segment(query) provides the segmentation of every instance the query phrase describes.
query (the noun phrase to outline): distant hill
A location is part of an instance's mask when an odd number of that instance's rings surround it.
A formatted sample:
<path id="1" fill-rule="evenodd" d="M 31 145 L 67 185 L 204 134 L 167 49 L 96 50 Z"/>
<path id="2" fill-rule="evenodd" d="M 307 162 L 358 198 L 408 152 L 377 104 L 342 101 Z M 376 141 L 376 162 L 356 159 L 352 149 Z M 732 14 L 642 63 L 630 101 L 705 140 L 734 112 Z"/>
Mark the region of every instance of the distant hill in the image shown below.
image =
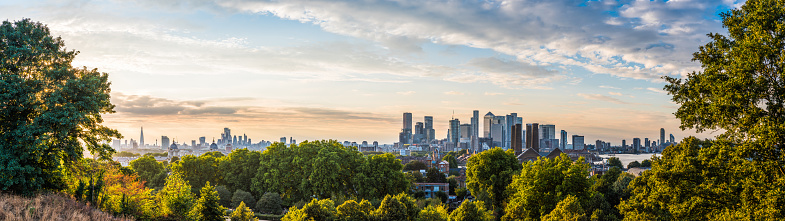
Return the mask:
<path id="1" fill-rule="evenodd" d="M 118 218 L 110 214 L 77 201 L 65 195 L 53 194 L 42 194 L 35 197 L 25 197 L 0 193 L 0 220 L 12 221 L 33 220 L 72 220 L 76 221 L 87 220 L 131 220 L 133 219 Z"/>

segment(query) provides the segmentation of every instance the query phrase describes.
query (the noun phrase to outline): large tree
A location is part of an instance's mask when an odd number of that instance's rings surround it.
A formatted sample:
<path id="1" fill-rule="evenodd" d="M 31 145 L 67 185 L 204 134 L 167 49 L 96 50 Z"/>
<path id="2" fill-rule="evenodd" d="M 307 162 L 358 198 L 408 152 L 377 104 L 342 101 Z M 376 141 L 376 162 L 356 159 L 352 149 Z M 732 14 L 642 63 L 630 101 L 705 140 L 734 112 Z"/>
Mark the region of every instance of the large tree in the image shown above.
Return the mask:
<path id="1" fill-rule="evenodd" d="M 251 151 L 244 149 L 235 149 L 219 163 L 219 170 L 223 175 L 223 180 L 229 190 L 233 192 L 237 190 L 251 191 L 251 187 L 252 181 L 257 172 L 260 162 L 261 152 L 257 151 Z"/>
<path id="2" fill-rule="evenodd" d="M 507 187 L 513 180 L 513 175 L 518 174 L 522 167 L 521 163 L 519 163 L 512 150 L 506 152 L 498 147 L 480 153 L 469 158 L 466 171 L 467 179 L 466 184 L 472 195 L 483 201 L 498 215 L 508 197 Z"/>
<path id="3" fill-rule="evenodd" d="M 690 73 L 683 79 L 667 77 L 666 91 L 673 96 L 672 100 L 681 106 L 674 115 L 681 120 L 681 129 L 692 129 L 698 132 L 715 131 L 720 133 L 714 141 L 701 141 L 694 138 L 686 138 L 681 144 L 667 148 L 661 158 L 653 160 L 651 170 L 631 183 L 633 197 L 619 206 L 627 220 L 650 218 L 684 220 L 713 220 L 718 219 L 737 220 L 777 220 L 785 216 L 785 189 L 785 151 L 785 52 L 785 1 L 749 0 L 741 7 L 721 14 L 724 27 L 728 29 L 728 36 L 716 33 L 707 34 L 712 40 L 694 53 L 693 60 L 700 61 L 703 71 Z"/>
<path id="4" fill-rule="evenodd" d="M 110 102 L 110 85 L 107 74 L 99 72 L 95 69 L 79 68 L 72 67 L 71 63 L 78 52 L 73 50 L 69 51 L 64 48 L 64 41 L 59 37 L 53 37 L 46 25 L 27 19 L 13 22 L 5 21 L 0 26 L 0 191 L 8 191 L 28 194 L 41 189 L 50 189 L 57 190 L 65 188 L 62 176 L 63 170 L 81 159 L 85 148 L 93 154 L 102 158 L 108 159 L 114 151 L 105 141 L 122 137 L 117 131 L 101 125 L 103 121 L 101 114 L 113 113 L 114 106 Z"/>

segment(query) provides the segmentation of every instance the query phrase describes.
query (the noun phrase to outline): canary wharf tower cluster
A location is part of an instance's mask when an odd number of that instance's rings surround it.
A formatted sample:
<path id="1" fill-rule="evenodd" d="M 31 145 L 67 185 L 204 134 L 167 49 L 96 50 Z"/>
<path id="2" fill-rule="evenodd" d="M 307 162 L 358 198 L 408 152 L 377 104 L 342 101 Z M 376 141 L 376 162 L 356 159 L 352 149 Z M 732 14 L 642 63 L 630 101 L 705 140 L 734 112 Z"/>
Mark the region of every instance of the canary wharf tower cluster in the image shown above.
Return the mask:
<path id="1" fill-rule="evenodd" d="M 603 152 L 609 152 L 624 153 L 628 152 L 641 153 L 659 152 L 665 147 L 675 142 L 672 133 L 669 140 L 665 139 L 665 129 L 660 127 L 659 140 L 651 140 L 645 137 L 642 143 L 640 138 L 632 138 L 629 144 L 626 139 L 621 140 L 621 145 L 614 145 L 610 142 L 600 140 L 587 144 L 584 136 L 577 134 L 569 135 L 567 131 L 561 130 L 557 132 L 556 125 L 551 124 L 527 123 L 516 113 L 511 113 L 504 115 L 498 115 L 488 112 L 483 116 L 479 117 L 480 110 L 474 110 L 468 123 L 461 123 L 461 120 L 454 116 L 449 120 L 446 139 L 436 139 L 433 125 L 434 117 L 425 115 L 422 122 L 413 123 L 413 114 L 408 112 L 403 113 L 403 124 L 398 141 L 392 147 L 404 153 L 405 150 L 418 151 L 434 150 L 449 151 L 462 151 L 466 150 L 479 152 L 495 147 L 500 147 L 506 150 L 512 148 L 519 154 L 525 149 L 531 149 L 537 152 L 548 152 L 558 149 L 562 151 L 582 151 L 591 150 Z"/>

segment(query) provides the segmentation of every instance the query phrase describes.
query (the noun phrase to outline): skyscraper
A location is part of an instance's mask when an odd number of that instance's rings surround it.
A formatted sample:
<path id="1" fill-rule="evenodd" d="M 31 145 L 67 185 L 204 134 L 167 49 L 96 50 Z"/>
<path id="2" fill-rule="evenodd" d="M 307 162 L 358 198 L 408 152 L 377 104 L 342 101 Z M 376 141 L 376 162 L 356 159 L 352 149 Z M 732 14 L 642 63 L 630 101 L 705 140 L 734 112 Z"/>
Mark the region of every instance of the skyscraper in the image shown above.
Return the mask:
<path id="1" fill-rule="evenodd" d="M 430 143 L 431 141 L 435 139 L 435 131 L 433 128 L 433 117 L 431 116 L 425 116 L 424 119 L 424 132 L 426 140 L 426 143 Z"/>
<path id="2" fill-rule="evenodd" d="M 199 145 L 201 146 L 205 146 L 206 141 L 206 137 L 202 136 L 203 137 L 199 137 Z"/>
<path id="3" fill-rule="evenodd" d="M 669 139 L 670 143 L 675 143 L 675 138 L 673 134 L 670 134 L 670 141 Z"/>
<path id="4" fill-rule="evenodd" d="M 485 116 L 484 114 L 483 123 L 484 126 L 483 131 L 483 136 L 487 138 L 493 137 L 491 135 L 491 129 L 495 115 L 490 112 L 488 112 Z"/>
<path id="5" fill-rule="evenodd" d="M 535 150 L 538 153 L 540 149 L 539 144 L 540 144 L 539 139 L 539 124 L 537 123 L 526 124 L 526 140 L 527 148 L 531 148 Z"/>
<path id="6" fill-rule="evenodd" d="M 632 145 L 633 150 L 638 151 L 640 151 L 641 146 L 641 142 L 640 138 L 633 138 Z"/>
<path id="7" fill-rule="evenodd" d="M 660 146 L 662 146 L 666 143 L 665 138 L 665 132 L 664 128 L 661 128 L 660 131 L 660 141 L 659 139 Z"/>
<path id="8" fill-rule="evenodd" d="M 645 139 L 644 144 L 645 149 L 647 152 L 651 152 L 650 147 L 650 143 L 649 138 L 643 138 Z"/>
<path id="9" fill-rule="evenodd" d="M 561 130 L 561 142 L 560 147 L 563 151 L 566 147 L 567 141 L 567 132 L 565 130 Z"/>
<path id="10" fill-rule="evenodd" d="M 161 139 L 161 145 L 162 149 L 166 150 L 167 149 L 169 148 L 170 144 L 170 138 L 169 140 L 168 136 L 162 136 Z"/>
<path id="11" fill-rule="evenodd" d="M 281 137 L 280 140 L 281 143 L 285 145 L 286 145 L 286 139 L 287 141 L 286 137 Z"/>
<path id="12" fill-rule="evenodd" d="M 144 146 L 144 138 L 143 131 L 143 127 L 141 127 L 140 135 L 140 139 L 139 146 L 145 147 Z"/>
<path id="13" fill-rule="evenodd" d="M 546 124 L 544 125 L 539 125 L 540 140 L 541 139 L 555 139 L 555 125 L 550 124 Z"/>
<path id="14" fill-rule="evenodd" d="M 479 112 L 478 110 L 474 110 L 473 112 L 473 116 L 471 119 L 472 132 L 471 136 L 479 137 Z"/>
<path id="15" fill-rule="evenodd" d="M 516 122 L 518 118 L 516 113 L 509 113 L 511 114 L 505 116 L 505 122 L 504 120 L 505 128 L 505 133 L 504 142 L 505 148 L 509 148 L 511 147 L 512 133 L 512 127 Z"/>
<path id="16" fill-rule="evenodd" d="M 449 121 L 449 128 L 448 141 L 451 142 L 457 146 L 460 136 L 460 123 L 459 119 L 453 119 Z"/>
<path id="17" fill-rule="evenodd" d="M 516 156 L 522 153 L 522 137 L 521 139 L 522 124 L 514 124 L 512 128 L 512 139 L 511 144 L 513 149 Z"/>
<path id="18" fill-rule="evenodd" d="M 401 133 L 399 137 L 399 142 L 401 145 L 406 144 L 411 144 L 412 136 L 412 114 L 408 112 L 404 112 L 406 113 L 403 113 L 403 127 Z"/>
<path id="19" fill-rule="evenodd" d="M 224 128 L 224 132 L 222 137 L 221 139 L 224 144 L 233 142 L 232 141 L 232 139 L 231 130 L 228 128 Z"/>
<path id="20" fill-rule="evenodd" d="M 576 150 L 583 150 L 585 149 L 584 136 L 577 135 L 573 135 L 572 137 L 573 149 Z"/>

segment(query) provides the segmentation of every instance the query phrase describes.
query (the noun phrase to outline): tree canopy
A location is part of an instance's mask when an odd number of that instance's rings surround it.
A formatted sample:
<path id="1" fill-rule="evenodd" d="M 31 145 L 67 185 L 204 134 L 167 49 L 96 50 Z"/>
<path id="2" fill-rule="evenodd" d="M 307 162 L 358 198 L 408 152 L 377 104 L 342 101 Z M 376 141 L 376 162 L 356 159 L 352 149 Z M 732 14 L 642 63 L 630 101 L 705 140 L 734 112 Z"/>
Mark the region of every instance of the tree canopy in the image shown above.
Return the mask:
<path id="1" fill-rule="evenodd" d="M 466 177 L 466 184 L 472 195 L 486 202 L 494 211 L 502 209 L 505 201 L 508 195 L 507 187 L 513 180 L 513 175 L 519 173 L 522 167 L 515 156 L 512 150 L 506 152 L 499 147 L 484 151 L 469 158 L 467 165 Z"/>
<path id="2" fill-rule="evenodd" d="M 115 151 L 106 143 L 113 138 L 122 138 L 118 132 L 102 125 L 103 119 L 101 115 L 114 112 L 110 99 L 110 85 L 107 74 L 99 72 L 95 69 L 75 68 L 70 65 L 78 52 L 66 50 L 64 42 L 60 37 L 53 37 L 46 25 L 26 19 L 14 22 L 4 21 L 0 27 L 0 191 L 30 194 L 42 189 L 59 190 L 64 189 L 63 170 L 82 159 L 84 149 L 103 159 L 109 158 Z"/>

